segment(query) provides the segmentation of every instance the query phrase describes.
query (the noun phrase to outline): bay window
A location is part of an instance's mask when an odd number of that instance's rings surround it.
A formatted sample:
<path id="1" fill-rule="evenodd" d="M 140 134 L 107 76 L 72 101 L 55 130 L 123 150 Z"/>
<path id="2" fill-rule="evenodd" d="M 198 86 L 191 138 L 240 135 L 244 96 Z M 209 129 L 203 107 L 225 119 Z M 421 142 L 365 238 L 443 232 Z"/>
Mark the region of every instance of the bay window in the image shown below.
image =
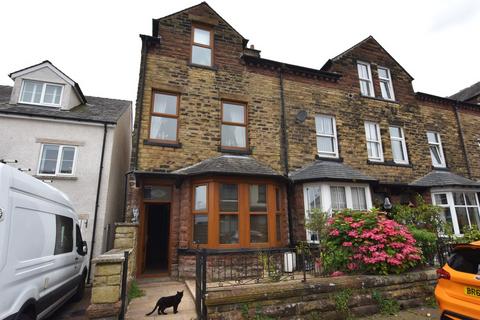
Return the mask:
<path id="1" fill-rule="evenodd" d="M 441 190 L 432 191 L 432 200 L 434 204 L 442 208 L 442 219 L 447 223 L 451 224 L 456 235 L 462 235 L 465 228 L 470 228 L 474 227 L 480 229 L 480 209 L 479 204 L 478 191 L 460 190 L 445 191 Z"/>
<path id="2" fill-rule="evenodd" d="M 265 247 L 280 245 L 281 239 L 281 228 L 283 209 L 281 205 L 282 192 L 280 187 L 266 181 L 258 182 L 254 180 L 252 182 L 239 179 L 213 179 L 193 186 L 193 203 L 192 207 L 193 225 L 193 244 L 199 244 L 209 248 L 232 248 Z"/>
<path id="3" fill-rule="evenodd" d="M 207 197 L 208 193 L 207 185 L 198 185 L 194 187 L 194 204 L 193 215 L 194 219 L 193 223 L 194 227 L 194 243 L 199 244 L 204 244 L 208 243 L 208 214 Z"/>
<path id="4" fill-rule="evenodd" d="M 312 183 L 304 184 L 304 196 L 305 218 L 307 222 L 310 218 L 312 210 L 316 209 L 331 214 L 335 211 L 349 208 L 355 210 L 368 210 L 372 208 L 371 194 L 369 186 L 365 184 L 353 184 L 332 182 L 328 183 L 321 182 L 323 183 Z M 307 241 L 312 242 L 318 242 L 318 235 L 309 230 L 306 230 L 307 236 Z"/>
<path id="5" fill-rule="evenodd" d="M 238 216 L 239 212 L 238 197 L 238 184 L 220 184 L 219 189 L 220 224 L 219 236 L 220 240 L 220 244 L 233 244 L 238 243 L 239 239 L 239 235 Z"/>

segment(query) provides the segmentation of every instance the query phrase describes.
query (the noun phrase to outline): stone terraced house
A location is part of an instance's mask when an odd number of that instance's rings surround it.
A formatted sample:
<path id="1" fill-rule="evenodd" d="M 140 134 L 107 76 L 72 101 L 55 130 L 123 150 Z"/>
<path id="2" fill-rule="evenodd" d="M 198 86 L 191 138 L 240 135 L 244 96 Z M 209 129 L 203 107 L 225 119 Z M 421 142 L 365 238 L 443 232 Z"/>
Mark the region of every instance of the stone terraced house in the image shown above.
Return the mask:
<path id="1" fill-rule="evenodd" d="M 464 226 L 479 224 L 480 160 L 479 138 L 480 108 L 474 104 L 414 91 L 412 85 L 413 77 L 371 36 L 330 60 L 320 69 L 297 66 L 262 58 L 259 50 L 247 45 L 248 41 L 204 2 L 152 22 L 152 35 L 141 35 L 142 51 L 127 206 L 127 221 L 138 214 L 139 224 L 136 259 L 137 275 L 154 275 L 191 276 L 194 270 L 193 248 L 242 250 L 286 247 L 304 239 L 315 243 L 317 237 L 304 228 L 310 209 L 317 208 L 329 212 L 343 208 L 364 209 L 413 202 L 417 192 L 444 209 L 444 217 L 459 235 Z"/>

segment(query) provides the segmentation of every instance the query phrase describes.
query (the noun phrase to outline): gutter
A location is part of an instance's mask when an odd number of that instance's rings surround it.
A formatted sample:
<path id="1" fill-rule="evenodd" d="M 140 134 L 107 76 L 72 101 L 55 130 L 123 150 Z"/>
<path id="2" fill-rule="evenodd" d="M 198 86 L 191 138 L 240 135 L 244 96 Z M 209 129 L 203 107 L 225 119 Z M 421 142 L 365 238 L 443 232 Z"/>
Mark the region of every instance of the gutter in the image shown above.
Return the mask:
<path id="1" fill-rule="evenodd" d="M 52 119 L 67 121 L 78 122 L 83 122 L 101 124 L 105 124 L 116 125 L 117 122 L 113 121 L 107 121 L 88 119 L 82 119 L 76 118 L 66 117 L 51 115 L 42 115 L 38 114 L 32 115 L 34 114 L 23 112 L 16 112 L 18 111 L 13 112 L 6 110 L 0 110 L 0 113 L 3 114 L 11 115 L 15 116 L 15 115 L 33 118 Z"/>
<path id="2" fill-rule="evenodd" d="M 104 124 L 104 132 L 102 146 L 101 158 L 100 162 L 98 179 L 97 188 L 96 201 L 94 215 L 92 235 L 90 254 L 88 273 L 87 279 L 87 283 L 90 283 L 92 261 L 95 242 L 95 239 L 97 220 L 99 204 L 100 192 L 103 170 L 103 164 L 104 160 L 105 148 L 107 132 L 107 124 Z"/>
<path id="3" fill-rule="evenodd" d="M 453 107 L 455 114 L 457 124 L 458 128 L 458 132 L 460 136 L 462 149 L 464 156 L 464 157 L 466 164 L 468 176 L 471 180 L 472 178 L 472 173 L 470 165 L 470 161 L 469 161 L 464 138 L 464 133 L 459 114 L 457 101 L 455 101 L 455 103 Z"/>
<path id="4" fill-rule="evenodd" d="M 284 90 L 283 65 L 279 71 L 280 94 L 281 106 L 281 121 L 280 125 L 281 129 L 281 139 L 280 143 L 284 167 L 284 174 L 286 179 L 288 180 L 289 172 L 288 149 L 287 128 L 286 114 L 285 99 Z M 293 183 L 287 183 L 287 214 L 288 220 L 289 240 L 290 246 L 295 244 L 293 233 L 292 208 L 290 199 L 293 193 Z"/>

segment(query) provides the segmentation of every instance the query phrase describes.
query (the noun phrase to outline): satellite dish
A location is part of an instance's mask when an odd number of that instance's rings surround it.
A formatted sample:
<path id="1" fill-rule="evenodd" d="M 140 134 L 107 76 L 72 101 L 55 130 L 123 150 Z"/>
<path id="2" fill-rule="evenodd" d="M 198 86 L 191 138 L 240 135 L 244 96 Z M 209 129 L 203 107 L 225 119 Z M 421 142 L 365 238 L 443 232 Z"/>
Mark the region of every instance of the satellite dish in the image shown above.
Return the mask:
<path id="1" fill-rule="evenodd" d="M 306 120 L 307 116 L 307 112 L 304 110 L 302 110 L 298 112 L 296 116 L 296 120 L 301 123 L 302 123 Z"/>

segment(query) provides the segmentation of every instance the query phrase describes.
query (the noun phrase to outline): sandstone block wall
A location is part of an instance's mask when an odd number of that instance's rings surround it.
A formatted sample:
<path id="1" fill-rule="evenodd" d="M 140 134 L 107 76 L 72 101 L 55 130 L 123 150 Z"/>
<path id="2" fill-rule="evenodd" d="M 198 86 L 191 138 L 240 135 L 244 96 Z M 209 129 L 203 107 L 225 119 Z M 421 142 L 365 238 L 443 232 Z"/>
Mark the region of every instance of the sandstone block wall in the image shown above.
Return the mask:
<path id="1" fill-rule="evenodd" d="M 345 313 L 340 310 L 335 301 L 339 294 L 347 297 L 346 302 L 351 316 L 363 316 L 379 312 L 378 302 L 372 297 L 377 294 L 384 298 L 397 301 L 401 308 L 408 308 L 424 304 L 427 297 L 431 297 L 436 279 L 435 270 L 428 271 L 414 272 L 396 276 L 347 276 L 335 278 L 328 278 L 308 279 L 306 283 L 293 281 L 273 283 L 269 285 L 258 285 L 222 288 L 216 290 L 210 289 L 206 298 L 206 302 L 209 319 L 244 319 L 253 318 L 257 313 L 277 319 L 341 319 L 345 317 Z"/>

